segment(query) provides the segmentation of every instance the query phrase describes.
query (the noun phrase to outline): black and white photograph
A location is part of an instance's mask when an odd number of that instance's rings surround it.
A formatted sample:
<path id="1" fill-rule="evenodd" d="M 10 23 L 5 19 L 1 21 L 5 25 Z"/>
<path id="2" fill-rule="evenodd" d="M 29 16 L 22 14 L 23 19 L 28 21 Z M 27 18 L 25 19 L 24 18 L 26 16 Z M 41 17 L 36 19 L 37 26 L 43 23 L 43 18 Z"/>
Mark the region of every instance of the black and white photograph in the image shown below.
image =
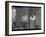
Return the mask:
<path id="1" fill-rule="evenodd" d="M 16 6 L 12 6 L 12 31 L 21 30 L 41 30 L 41 7 L 28 7 Z"/>
<path id="2" fill-rule="evenodd" d="M 42 33 L 40 34 L 45 33 L 45 29 L 44 18 L 45 18 L 44 13 L 45 13 L 44 10 L 45 6 L 44 8 L 44 3 L 37 3 L 25 2 L 16 2 L 12 1 L 14 2 L 6 2 L 6 7 L 7 5 L 6 10 L 6 17 L 7 15 L 6 20 L 6 35 L 20 35 L 33 34 L 39 34 Z"/>

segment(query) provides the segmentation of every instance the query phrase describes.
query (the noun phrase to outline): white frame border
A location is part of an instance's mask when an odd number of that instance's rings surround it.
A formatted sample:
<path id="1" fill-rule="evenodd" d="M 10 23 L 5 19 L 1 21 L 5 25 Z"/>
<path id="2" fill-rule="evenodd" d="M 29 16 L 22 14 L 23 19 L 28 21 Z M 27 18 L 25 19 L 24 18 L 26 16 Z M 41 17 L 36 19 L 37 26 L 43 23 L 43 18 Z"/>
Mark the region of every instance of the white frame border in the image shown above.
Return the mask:
<path id="1" fill-rule="evenodd" d="M 33 33 L 40 33 L 44 32 L 44 17 L 43 19 L 44 15 L 44 5 L 38 4 L 32 4 L 20 3 L 9 3 L 9 34 L 22 34 Z M 12 21 L 11 23 L 12 19 L 12 6 L 32 6 L 37 7 L 41 7 L 41 19 L 42 17 L 41 22 L 41 30 L 35 30 L 23 31 L 12 31 Z"/>

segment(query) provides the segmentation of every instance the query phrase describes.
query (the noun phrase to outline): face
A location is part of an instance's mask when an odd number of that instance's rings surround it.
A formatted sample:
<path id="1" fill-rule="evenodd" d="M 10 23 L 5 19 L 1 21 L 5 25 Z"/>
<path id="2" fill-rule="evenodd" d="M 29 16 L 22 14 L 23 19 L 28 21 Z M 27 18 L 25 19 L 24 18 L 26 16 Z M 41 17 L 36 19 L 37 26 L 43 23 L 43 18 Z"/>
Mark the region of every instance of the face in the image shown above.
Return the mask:
<path id="1" fill-rule="evenodd" d="M 24 15 L 26 16 L 22 16 L 22 21 L 24 22 L 28 21 L 28 15 Z"/>

